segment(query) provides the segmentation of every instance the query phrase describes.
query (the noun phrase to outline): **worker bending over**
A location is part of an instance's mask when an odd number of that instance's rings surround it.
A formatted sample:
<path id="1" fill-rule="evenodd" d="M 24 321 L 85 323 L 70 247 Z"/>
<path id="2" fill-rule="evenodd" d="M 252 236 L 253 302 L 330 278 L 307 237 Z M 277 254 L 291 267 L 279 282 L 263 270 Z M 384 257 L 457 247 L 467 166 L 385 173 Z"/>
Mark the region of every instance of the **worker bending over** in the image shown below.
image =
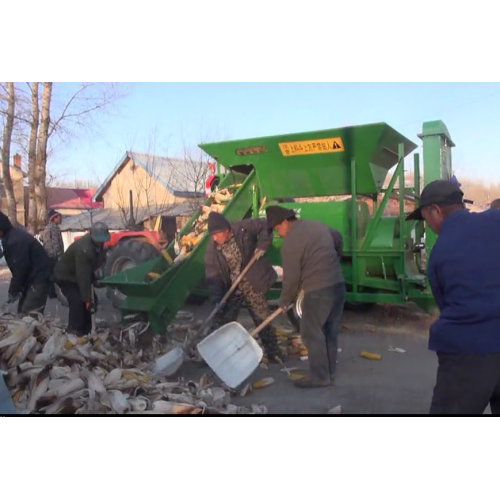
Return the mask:
<path id="1" fill-rule="evenodd" d="M 48 214 L 49 221 L 47 225 L 40 236 L 41 243 L 43 244 L 45 250 L 51 259 L 54 268 L 59 259 L 61 258 L 64 252 L 64 245 L 61 232 L 59 225 L 61 224 L 62 220 L 61 214 L 52 209 L 51 209 Z M 49 298 L 56 298 L 55 288 L 52 282 L 49 292 Z"/>
<path id="2" fill-rule="evenodd" d="M 247 307 L 252 319 L 257 327 L 270 315 L 266 295 L 271 287 L 277 280 L 277 275 L 269 261 L 263 256 L 271 244 L 272 236 L 265 219 L 246 219 L 239 222 L 230 223 L 222 214 L 211 212 L 208 218 L 208 230 L 211 240 L 208 244 L 205 256 L 205 266 L 207 283 L 210 291 L 212 301 L 216 304 L 220 302 L 238 276 L 256 253 L 259 258 L 250 269 L 224 307 L 215 317 L 213 323 L 213 328 L 217 329 L 227 323 L 236 321 L 240 310 L 243 305 Z M 273 363 L 280 354 L 276 332 L 272 326 L 268 326 L 261 331 L 260 335 L 266 358 Z"/>
<path id="3" fill-rule="evenodd" d="M 5 214 L 0 211 L 0 235 L 4 258 L 11 272 L 12 276 L 8 292 L 8 304 L 18 303 L 17 310 L 19 314 L 27 314 L 33 312 L 44 313 L 46 303 L 50 285 L 51 272 L 52 268 L 50 259 L 41 244 L 30 234 L 24 230 L 13 227 L 11 222 Z"/>
<path id="4" fill-rule="evenodd" d="M 439 235 L 430 253 L 428 264 L 429 282 L 440 313 L 439 318 L 430 327 L 429 349 L 437 353 L 438 363 L 437 378 L 430 410 L 430 414 L 482 414 L 490 403 L 492 414 L 500 414 L 500 269 L 497 262 L 500 251 L 500 210 L 490 210 L 480 213 L 470 213 L 465 209 L 462 190 L 453 183 L 442 179 L 428 184 L 422 192 L 417 209 L 408 216 L 406 220 L 425 220 L 430 229 Z"/>
<path id="5" fill-rule="evenodd" d="M 328 386 L 333 382 L 336 369 L 338 340 L 345 297 L 345 284 L 340 265 L 342 239 L 341 234 L 318 221 L 312 220 L 298 220 L 294 211 L 278 206 L 271 206 L 266 209 L 267 218 L 269 227 L 275 229 L 279 236 L 284 238 L 281 250 L 283 273 L 282 291 L 278 305 L 284 310 L 295 301 L 301 289 L 305 292 L 302 307 L 303 311 L 300 329 L 302 340 L 307 349 L 310 369 L 310 377 L 295 381 L 296 386 L 302 388 L 312 388 Z"/>
<path id="6" fill-rule="evenodd" d="M 111 239 L 107 224 L 101 223 L 95 223 L 92 227 L 89 234 L 85 235 L 71 244 L 56 265 L 54 272 L 55 280 L 64 295 L 68 299 L 69 308 L 68 331 L 78 336 L 85 336 L 91 332 L 92 324 L 92 316 L 97 310 L 96 298 L 93 292 L 93 285 L 96 278 L 95 273 L 104 264 L 105 256 L 104 244 Z"/>

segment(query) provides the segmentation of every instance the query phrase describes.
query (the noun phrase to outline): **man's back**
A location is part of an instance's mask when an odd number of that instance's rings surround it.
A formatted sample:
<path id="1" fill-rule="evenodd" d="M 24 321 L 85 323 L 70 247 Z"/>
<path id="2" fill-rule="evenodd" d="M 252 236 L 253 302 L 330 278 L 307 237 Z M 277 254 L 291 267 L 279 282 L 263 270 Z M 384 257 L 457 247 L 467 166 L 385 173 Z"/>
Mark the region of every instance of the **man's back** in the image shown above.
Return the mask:
<path id="1" fill-rule="evenodd" d="M 4 255 L 6 262 L 13 273 L 20 273 L 26 277 L 27 283 L 31 283 L 45 279 L 50 276 L 50 260 L 42 245 L 29 233 L 21 229 L 12 227 L 2 241 L 2 245 L 4 250 Z"/>
<path id="2" fill-rule="evenodd" d="M 282 252 L 283 266 L 289 260 L 295 261 L 293 254 L 301 256 L 300 267 L 292 270 L 292 266 L 287 266 L 288 270 L 300 274 L 300 284 L 306 293 L 328 287 L 344 281 L 339 262 L 339 257 L 336 252 L 330 228 L 319 221 L 301 219 L 296 222 L 283 241 Z"/>
<path id="3" fill-rule="evenodd" d="M 436 301 L 441 311 L 440 319 L 431 327 L 430 350 L 453 353 L 470 353 L 483 354 L 500 351 L 500 211 L 488 211 L 481 213 L 468 213 L 465 209 L 451 214 L 444 220 L 439 237 L 429 257 L 429 278 Z"/>
<path id="4" fill-rule="evenodd" d="M 57 280 L 76 282 L 76 276 L 79 266 L 83 265 L 91 270 L 98 267 L 98 257 L 96 249 L 93 247 L 90 234 L 86 234 L 71 244 L 67 249 L 56 265 L 54 272 Z"/>

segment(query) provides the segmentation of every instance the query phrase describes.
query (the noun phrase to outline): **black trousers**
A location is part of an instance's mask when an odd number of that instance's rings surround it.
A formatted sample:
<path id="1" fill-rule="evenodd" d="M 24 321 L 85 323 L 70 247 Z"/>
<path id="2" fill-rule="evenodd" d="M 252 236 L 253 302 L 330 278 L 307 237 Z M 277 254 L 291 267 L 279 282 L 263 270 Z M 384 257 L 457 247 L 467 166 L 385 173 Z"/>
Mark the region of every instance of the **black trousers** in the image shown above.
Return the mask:
<path id="1" fill-rule="evenodd" d="M 82 299 L 77 284 L 65 281 L 60 281 L 58 284 L 62 292 L 68 301 L 69 306 L 68 331 L 79 336 L 84 336 L 91 333 L 92 325 L 92 319 L 91 315 L 87 309 L 85 303 Z"/>
<path id="2" fill-rule="evenodd" d="M 29 285 L 26 290 L 22 295 L 18 303 L 18 314 L 27 314 L 34 312 L 44 314 L 46 304 L 50 285 L 50 281 L 46 279 L 46 281 Z"/>
<path id="3" fill-rule="evenodd" d="M 482 415 L 489 404 L 493 415 L 500 415 L 500 354 L 473 355 L 465 355 L 437 353 L 439 363 L 436 384 L 431 405 L 430 414 L 437 415 Z"/>
<path id="4" fill-rule="evenodd" d="M 56 290 L 55 288 L 55 284 L 53 280 L 51 280 L 48 295 L 49 299 L 53 299 L 57 298 Z M 52 266 L 51 270 L 52 274 L 54 269 L 57 263 L 58 259 L 53 257 L 52 256 L 51 261 Z"/>
<path id="5" fill-rule="evenodd" d="M 338 341 L 344 304 L 345 290 L 345 284 L 341 283 L 331 287 L 304 294 L 303 305 L 303 312 L 300 330 L 302 340 L 308 351 L 308 356 L 311 378 L 322 381 L 330 380 L 334 375 L 336 370 Z"/>

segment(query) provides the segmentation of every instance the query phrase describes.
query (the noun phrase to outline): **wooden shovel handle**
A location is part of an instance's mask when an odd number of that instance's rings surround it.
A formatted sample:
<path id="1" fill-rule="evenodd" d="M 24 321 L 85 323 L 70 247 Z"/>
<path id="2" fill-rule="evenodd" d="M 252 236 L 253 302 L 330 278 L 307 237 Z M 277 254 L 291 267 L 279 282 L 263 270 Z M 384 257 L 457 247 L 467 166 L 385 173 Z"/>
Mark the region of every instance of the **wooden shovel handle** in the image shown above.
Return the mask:
<path id="1" fill-rule="evenodd" d="M 215 316 L 221 309 L 235 290 L 259 256 L 255 254 L 254 255 L 247 265 L 236 279 L 228 291 L 219 303 L 214 309 L 210 315 L 209 315 L 193 338 L 189 341 L 190 345 L 195 342 L 198 337 L 202 334 L 205 329 Z"/>
<path id="2" fill-rule="evenodd" d="M 254 337 L 259 333 L 267 326 L 276 318 L 285 311 L 284 311 L 280 308 L 279 308 L 272 314 L 258 327 L 249 334 L 253 337 Z"/>

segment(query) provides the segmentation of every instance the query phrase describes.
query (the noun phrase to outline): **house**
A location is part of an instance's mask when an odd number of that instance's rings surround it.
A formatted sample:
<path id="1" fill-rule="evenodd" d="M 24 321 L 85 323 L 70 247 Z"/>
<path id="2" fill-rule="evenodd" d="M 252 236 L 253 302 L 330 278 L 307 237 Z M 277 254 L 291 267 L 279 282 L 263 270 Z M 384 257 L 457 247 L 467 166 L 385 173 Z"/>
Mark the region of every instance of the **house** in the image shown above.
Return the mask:
<path id="1" fill-rule="evenodd" d="M 20 155 L 16 154 L 13 158 L 13 163 L 10 168 L 10 173 L 14 188 L 14 195 L 16 200 L 17 212 L 17 220 L 19 224 L 24 226 L 26 222 L 26 217 L 24 207 L 24 179 L 26 175 L 22 169 L 22 160 Z M 3 180 L 0 183 L 0 210 L 6 213 L 8 212 L 5 188 Z"/>
<path id="2" fill-rule="evenodd" d="M 53 209 L 65 216 L 70 216 L 77 215 L 85 211 L 98 209 L 103 207 L 102 203 L 93 202 L 92 198 L 95 193 L 94 189 L 67 188 L 47 187 L 47 210 Z"/>
<path id="3" fill-rule="evenodd" d="M 99 221 L 107 224 L 111 231 L 119 231 L 131 226 L 139 226 L 146 229 L 151 228 L 157 216 L 162 216 L 162 229 L 170 240 L 173 236 L 192 216 L 200 204 L 204 204 L 205 179 L 208 173 L 207 167 L 201 162 L 193 162 L 177 159 L 127 151 L 103 183 L 92 196 L 91 203 L 101 204 L 101 208 L 82 211 L 79 215 L 64 218 L 60 227 L 67 245 L 77 236 L 89 230 L 92 224 Z"/>
<path id="4" fill-rule="evenodd" d="M 201 162 L 193 162 L 185 160 L 127 151 L 104 182 L 97 190 L 92 198 L 92 202 L 102 202 L 105 209 L 119 212 L 125 221 L 139 223 L 159 214 L 168 213 L 168 217 L 175 217 L 179 229 L 196 210 L 199 204 L 204 202 L 205 179 L 207 175 L 207 167 Z M 185 210 L 189 205 L 191 210 Z"/>

